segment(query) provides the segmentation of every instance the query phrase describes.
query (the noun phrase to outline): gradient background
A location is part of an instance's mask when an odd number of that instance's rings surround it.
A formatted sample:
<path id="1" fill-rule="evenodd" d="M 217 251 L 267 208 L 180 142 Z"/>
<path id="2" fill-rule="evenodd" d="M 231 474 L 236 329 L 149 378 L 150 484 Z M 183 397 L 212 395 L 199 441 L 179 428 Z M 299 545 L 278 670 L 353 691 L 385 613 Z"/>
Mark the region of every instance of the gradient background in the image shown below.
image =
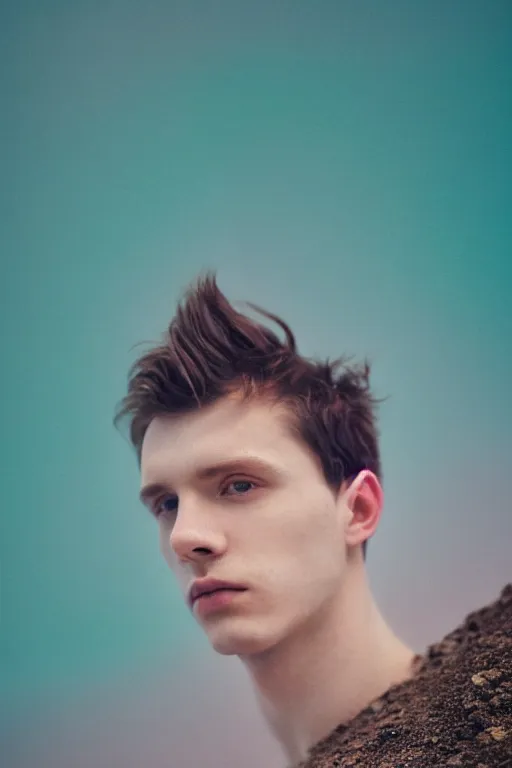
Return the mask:
<path id="1" fill-rule="evenodd" d="M 2 752 L 9 768 L 280 766 L 284 762 L 258 715 L 244 671 L 236 660 L 215 657 L 192 621 L 159 554 L 155 526 L 137 502 L 138 477 L 134 456 L 110 424 L 115 404 L 123 394 L 136 342 L 159 339 L 184 288 L 204 266 L 217 268 L 220 284 L 230 298 L 254 300 L 290 321 L 305 355 L 371 357 L 377 394 L 391 396 L 380 412 L 387 508 L 369 552 L 369 575 L 384 613 L 406 640 L 420 650 L 453 628 L 471 610 L 495 598 L 511 574 L 510 458 L 512 345 L 511 276 L 512 4 L 498 1 L 359 2 L 149 2 L 24 1 L 1 4 L 0 51 L 2 177 L 1 280 L 2 345 L 1 538 L 2 590 L 1 652 Z"/>

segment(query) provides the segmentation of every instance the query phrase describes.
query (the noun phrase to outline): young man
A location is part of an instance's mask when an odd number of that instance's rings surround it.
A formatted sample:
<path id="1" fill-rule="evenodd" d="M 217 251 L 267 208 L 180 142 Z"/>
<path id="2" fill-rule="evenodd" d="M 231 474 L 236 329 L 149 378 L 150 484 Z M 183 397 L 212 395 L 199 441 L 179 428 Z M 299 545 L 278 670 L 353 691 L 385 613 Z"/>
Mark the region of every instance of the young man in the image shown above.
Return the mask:
<path id="1" fill-rule="evenodd" d="M 312 362 L 299 356 L 291 330 L 279 318 L 259 310 L 284 331 L 284 340 L 233 308 L 219 290 L 213 276 L 200 280 L 177 310 L 162 344 L 141 357 L 131 371 L 128 393 L 120 407 L 118 420 L 128 416 L 142 476 L 141 498 L 158 521 L 162 553 L 178 579 L 186 601 L 217 652 L 239 656 L 249 672 L 265 718 L 293 764 L 306 759 L 310 749 L 329 736 L 338 725 L 349 723 L 382 695 L 416 676 L 422 663 L 385 622 L 372 596 L 365 569 L 366 544 L 378 526 L 383 500 L 375 411 L 377 404 L 370 391 L 368 366 Z M 343 765 L 321 755 L 320 765 Z"/>

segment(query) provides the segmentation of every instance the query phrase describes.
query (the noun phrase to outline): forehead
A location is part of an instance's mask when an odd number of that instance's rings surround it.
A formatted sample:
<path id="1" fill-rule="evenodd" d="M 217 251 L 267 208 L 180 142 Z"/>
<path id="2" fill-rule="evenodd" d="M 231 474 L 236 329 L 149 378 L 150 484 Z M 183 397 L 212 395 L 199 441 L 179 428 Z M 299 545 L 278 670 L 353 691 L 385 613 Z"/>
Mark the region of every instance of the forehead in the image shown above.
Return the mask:
<path id="1" fill-rule="evenodd" d="M 310 459 L 309 452 L 299 439 L 292 432 L 287 414 L 281 405 L 256 400 L 246 401 L 233 397 L 227 397 L 220 401 L 190 413 L 158 416 L 150 423 L 144 439 L 141 455 L 141 471 L 143 483 L 153 482 L 170 475 L 178 478 L 220 462 L 244 458 L 244 454 L 256 457 L 284 470 L 287 464 Z"/>

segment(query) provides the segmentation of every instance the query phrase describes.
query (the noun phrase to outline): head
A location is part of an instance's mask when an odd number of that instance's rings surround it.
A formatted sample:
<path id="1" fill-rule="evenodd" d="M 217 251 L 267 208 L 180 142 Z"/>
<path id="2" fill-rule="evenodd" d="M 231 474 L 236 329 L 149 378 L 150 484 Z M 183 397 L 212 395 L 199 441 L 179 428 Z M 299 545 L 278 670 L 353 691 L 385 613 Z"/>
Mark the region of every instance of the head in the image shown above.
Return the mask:
<path id="1" fill-rule="evenodd" d="M 375 414 L 376 402 L 369 389 L 369 365 L 353 366 L 344 361 L 314 362 L 299 355 L 291 329 L 278 317 L 251 307 L 282 328 L 282 340 L 272 330 L 236 310 L 220 292 L 213 275 L 200 279 L 179 306 L 162 343 L 145 353 L 130 371 L 128 393 L 121 404 L 115 420 L 129 417 L 131 438 L 140 463 L 143 500 L 157 520 L 162 552 L 177 576 L 186 600 L 191 583 L 199 579 L 217 579 L 245 589 L 225 594 L 218 600 L 196 600 L 192 608 L 217 652 L 245 656 L 266 652 L 329 611 L 338 602 L 352 572 L 363 569 L 367 542 L 377 527 L 382 505 L 381 474 Z"/>

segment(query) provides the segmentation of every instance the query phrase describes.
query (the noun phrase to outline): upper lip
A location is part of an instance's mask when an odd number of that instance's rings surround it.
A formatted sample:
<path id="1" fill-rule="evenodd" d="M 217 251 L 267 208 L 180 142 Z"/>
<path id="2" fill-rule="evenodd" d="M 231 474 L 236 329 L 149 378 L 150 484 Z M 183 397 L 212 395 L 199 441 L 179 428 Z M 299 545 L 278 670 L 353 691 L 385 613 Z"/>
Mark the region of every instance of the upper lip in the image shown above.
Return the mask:
<path id="1" fill-rule="evenodd" d="M 189 604 L 191 604 L 202 595 L 223 589 L 242 590 L 247 589 L 242 585 L 210 578 L 196 580 L 191 584 L 188 595 Z"/>

